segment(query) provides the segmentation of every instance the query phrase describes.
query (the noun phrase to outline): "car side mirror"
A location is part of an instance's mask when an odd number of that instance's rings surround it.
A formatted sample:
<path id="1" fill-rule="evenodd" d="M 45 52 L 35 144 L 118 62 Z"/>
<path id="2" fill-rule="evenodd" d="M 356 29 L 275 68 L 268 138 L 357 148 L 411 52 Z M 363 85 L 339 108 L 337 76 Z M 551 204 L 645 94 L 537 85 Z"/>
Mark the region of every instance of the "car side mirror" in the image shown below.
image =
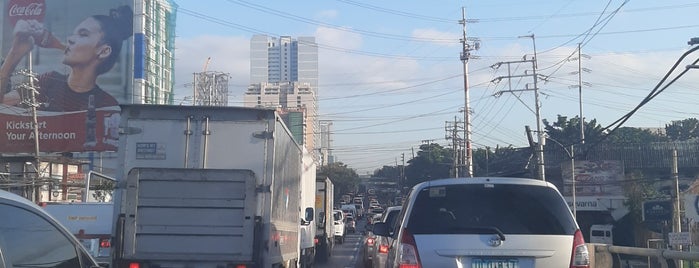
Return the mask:
<path id="1" fill-rule="evenodd" d="M 318 225 L 324 225 L 325 223 L 325 212 L 319 212 L 318 215 Z"/>
<path id="2" fill-rule="evenodd" d="M 305 214 L 304 219 L 306 222 L 310 222 L 314 220 L 314 208 L 310 207 L 307 207 L 305 210 Z"/>
<path id="3" fill-rule="evenodd" d="M 379 223 L 375 223 L 371 228 L 372 232 L 376 235 L 383 236 L 387 237 L 390 236 L 390 229 L 388 225 L 386 223 L 382 222 L 377 222 Z"/>

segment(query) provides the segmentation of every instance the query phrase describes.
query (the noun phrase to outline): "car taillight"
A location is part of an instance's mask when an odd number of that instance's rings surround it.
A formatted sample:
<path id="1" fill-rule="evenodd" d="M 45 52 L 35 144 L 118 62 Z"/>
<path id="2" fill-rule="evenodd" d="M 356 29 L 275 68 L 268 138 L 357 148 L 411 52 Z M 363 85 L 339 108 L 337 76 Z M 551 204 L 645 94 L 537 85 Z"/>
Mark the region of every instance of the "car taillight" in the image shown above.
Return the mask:
<path id="1" fill-rule="evenodd" d="M 129 268 L 140 268 L 140 264 L 138 263 L 130 263 L 129 266 Z"/>
<path id="2" fill-rule="evenodd" d="M 319 244 L 320 240 L 318 238 L 314 238 L 314 244 L 317 245 Z"/>
<path id="3" fill-rule="evenodd" d="M 577 230 L 574 235 L 573 248 L 570 267 L 573 268 L 590 268 L 589 264 L 590 262 L 589 257 L 589 253 L 582 234 L 581 230 Z"/>
<path id="4" fill-rule="evenodd" d="M 109 239 L 102 239 L 100 242 L 100 247 L 103 248 L 107 248 L 111 247 L 111 243 L 110 243 Z"/>
<path id="5" fill-rule="evenodd" d="M 378 253 L 388 253 L 388 247 L 389 249 L 388 245 L 387 245 L 381 244 L 383 245 L 379 245 L 378 251 L 380 252 Z"/>
<path id="6" fill-rule="evenodd" d="M 366 242 L 368 246 L 373 246 L 375 242 L 374 238 L 367 238 Z"/>
<path id="7" fill-rule="evenodd" d="M 414 237 L 407 229 L 403 229 L 400 246 L 398 250 L 398 259 L 400 268 L 419 268 L 421 267 L 419 259 L 419 255 L 417 249 L 416 243 Z"/>

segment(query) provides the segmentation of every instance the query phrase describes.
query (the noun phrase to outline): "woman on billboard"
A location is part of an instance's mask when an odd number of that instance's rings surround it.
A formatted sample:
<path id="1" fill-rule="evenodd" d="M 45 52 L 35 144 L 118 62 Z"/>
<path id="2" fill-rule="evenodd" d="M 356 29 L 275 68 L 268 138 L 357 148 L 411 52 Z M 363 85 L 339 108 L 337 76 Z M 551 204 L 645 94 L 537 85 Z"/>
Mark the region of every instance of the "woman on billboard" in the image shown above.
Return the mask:
<path id="1" fill-rule="evenodd" d="M 62 49 L 64 53 L 62 63 L 71 68 L 67 75 L 56 72 L 51 72 L 43 74 L 38 77 L 38 88 L 37 102 L 40 103 L 39 110 L 62 112 L 79 111 L 104 107 L 118 106 L 117 100 L 97 85 L 97 77 L 109 71 L 115 64 L 120 53 L 124 41 L 132 35 L 133 29 L 133 12 L 129 6 L 122 6 L 111 10 L 109 15 L 94 15 L 87 18 L 77 25 L 71 34 L 67 37 L 65 45 L 44 29 L 43 24 L 35 20 L 18 20 L 14 28 L 14 38 L 10 49 L 0 69 L 0 84 L 5 90 L 9 83 L 9 78 L 22 58 L 26 56 L 36 45 L 49 48 Z M 3 90 L 7 94 L 0 94 L 0 99 L 3 104 L 10 105 L 19 105 L 22 101 L 22 95 L 16 90 L 7 91 Z"/>

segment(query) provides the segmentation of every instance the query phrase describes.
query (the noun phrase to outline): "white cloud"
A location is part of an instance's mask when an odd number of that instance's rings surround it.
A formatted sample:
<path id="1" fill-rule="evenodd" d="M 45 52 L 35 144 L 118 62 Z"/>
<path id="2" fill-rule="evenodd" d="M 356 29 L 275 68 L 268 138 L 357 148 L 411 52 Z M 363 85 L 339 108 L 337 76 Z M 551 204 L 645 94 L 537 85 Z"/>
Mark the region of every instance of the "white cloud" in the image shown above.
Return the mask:
<path id="1" fill-rule="evenodd" d="M 343 49 L 359 49 L 362 45 L 362 38 L 360 34 L 355 33 L 348 31 L 344 31 L 339 29 L 324 27 L 319 27 L 315 33 L 317 43 L 324 45 L 332 49 L 342 48 Z M 348 30 L 351 28 L 347 28 Z"/>

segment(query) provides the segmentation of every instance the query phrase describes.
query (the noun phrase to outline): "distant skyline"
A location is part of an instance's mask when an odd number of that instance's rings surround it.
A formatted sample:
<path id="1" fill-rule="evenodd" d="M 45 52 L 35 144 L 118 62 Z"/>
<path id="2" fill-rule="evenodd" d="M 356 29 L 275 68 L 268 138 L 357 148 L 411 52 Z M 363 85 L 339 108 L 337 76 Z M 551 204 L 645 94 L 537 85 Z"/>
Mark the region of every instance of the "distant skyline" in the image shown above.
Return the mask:
<path id="1" fill-rule="evenodd" d="M 200 72 L 207 58 L 212 57 L 208 70 L 231 73 L 229 105 L 242 105 L 242 96 L 250 81 L 250 38 L 255 34 L 282 36 L 314 36 L 319 46 L 319 120 L 333 120 L 333 153 L 336 159 L 363 174 L 387 165 L 399 163 L 403 152 L 407 161 L 425 139 L 446 146 L 445 121 L 464 118 L 459 111 L 464 106 L 463 67 L 459 59 L 462 7 L 466 9 L 467 37 L 479 39 L 480 47 L 469 62 L 469 86 L 474 148 L 526 145 L 525 124 L 535 129 L 533 92 L 505 93 L 509 89 L 522 89 L 532 81 L 523 79 L 492 81 L 509 73 L 505 64 L 496 69 L 489 67 L 500 62 L 513 61 L 532 56 L 536 45 L 538 72 L 547 80 L 539 80 L 542 118 L 553 122 L 559 114 L 571 118 L 579 115 L 577 45 L 582 44 L 583 113 L 586 121 L 594 119 L 603 127 L 611 124 L 638 105 L 689 47 L 686 41 L 699 35 L 699 24 L 692 19 L 699 11 L 699 4 L 694 1 L 563 1 L 554 3 L 539 0 L 519 1 L 381 1 L 338 0 L 332 1 L 273 1 L 213 0 L 204 5 L 200 1 L 178 0 L 179 9 L 177 19 L 175 103 L 182 101 L 192 90 L 184 85 L 191 82 L 192 73 Z M 693 84 L 699 77 L 699 70 L 692 70 L 638 111 L 624 126 L 661 128 L 672 121 L 699 117 L 699 92 Z M 510 74 L 522 74 L 532 66 L 511 64 Z M 699 55 L 691 54 L 669 78 L 674 77 Z"/>

